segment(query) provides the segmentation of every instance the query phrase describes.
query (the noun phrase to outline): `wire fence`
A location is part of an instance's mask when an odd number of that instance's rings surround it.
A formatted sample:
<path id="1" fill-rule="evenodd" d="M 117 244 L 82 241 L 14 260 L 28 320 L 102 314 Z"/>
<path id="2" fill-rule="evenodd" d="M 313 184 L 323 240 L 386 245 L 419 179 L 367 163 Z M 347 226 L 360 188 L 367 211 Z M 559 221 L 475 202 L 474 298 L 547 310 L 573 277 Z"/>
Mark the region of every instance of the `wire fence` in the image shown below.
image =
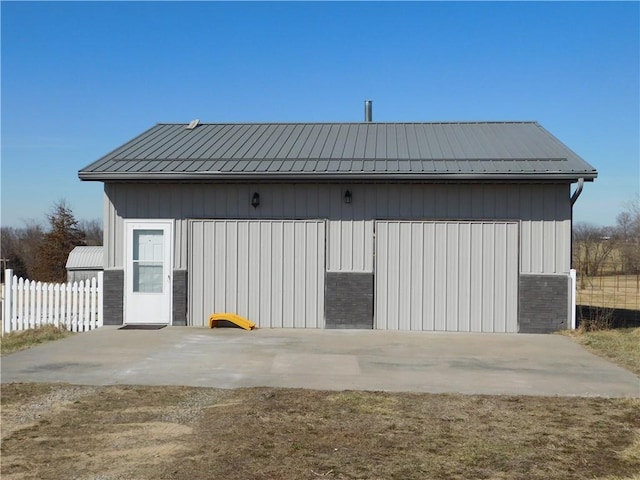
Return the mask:
<path id="1" fill-rule="evenodd" d="M 627 327 L 640 326 L 640 274 L 630 274 L 620 273 L 619 262 L 612 261 L 603 263 L 592 276 L 578 270 L 577 274 L 576 297 L 578 323 L 588 321 L 598 321 L 609 327 Z"/>
<path id="2" fill-rule="evenodd" d="M 577 303 L 581 305 L 586 305 L 621 309 L 636 310 L 640 310 L 640 274 L 632 275 L 610 275 L 592 276 L 582 275 L 578 271 L 577 288 Z"/>

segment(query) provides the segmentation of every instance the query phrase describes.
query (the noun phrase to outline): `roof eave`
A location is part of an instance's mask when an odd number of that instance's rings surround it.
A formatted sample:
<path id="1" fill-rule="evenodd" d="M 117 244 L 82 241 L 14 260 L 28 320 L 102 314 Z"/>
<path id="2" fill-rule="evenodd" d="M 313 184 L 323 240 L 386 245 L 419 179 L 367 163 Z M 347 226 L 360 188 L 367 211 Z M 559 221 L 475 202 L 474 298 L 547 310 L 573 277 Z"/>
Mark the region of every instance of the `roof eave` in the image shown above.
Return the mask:
<path id="1" fill-rule="evenodd" d="M 520 172 L 494 173 L 396 173 L 333 172 L 329 173 L 310 172 L 274 173 L 256 173 L 184 172 L 142 172 L 138 173 L 124 172 L 81 172 L 77 175 L 82 181 L 118 181 L 159 182 L 186 181 L 236 181 L 269 182 L 276 180 L 283 181 L 307 181 L 311 180 L 326 181 L 408 181 L 457 180 L 466 181 L 470 180 L 487 181 L 495 180 L 506 181 L 525 181 L 529 180 L 546 181 L 577 181 L 582 178 L 586 181 L 593 181 L 597 176 L 597 172 L 546 172 L 524 173 Z"/>

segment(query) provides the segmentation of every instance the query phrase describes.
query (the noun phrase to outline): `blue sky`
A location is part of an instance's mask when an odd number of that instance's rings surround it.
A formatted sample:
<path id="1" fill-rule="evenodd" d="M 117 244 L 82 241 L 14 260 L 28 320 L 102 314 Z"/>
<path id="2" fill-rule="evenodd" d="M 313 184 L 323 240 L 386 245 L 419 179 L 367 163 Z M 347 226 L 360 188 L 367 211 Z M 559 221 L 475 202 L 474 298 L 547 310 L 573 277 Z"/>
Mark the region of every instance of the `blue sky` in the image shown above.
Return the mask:
<path id="1" fill-rule="evenodd" d="M 1 2 L 2 225 L 22 226 L 26 219 L 42 220 L 56 200 L 65 198 L 79 219 L 102 219 L 102 183 L 78 181 L 77 171 L 158 122 L 187 122 L 197 117 L 206 122 L 283 121 L 362 121 L 364 99 L 373 99 L 373 121 L 536 120 L 600 171 L 595 184 L 588 183 L 574 210 L 574 221 L 610 225 L 625 203 L 640 192 L 640 2 L 495 2 L 322 3 L 112 2 Z"/>

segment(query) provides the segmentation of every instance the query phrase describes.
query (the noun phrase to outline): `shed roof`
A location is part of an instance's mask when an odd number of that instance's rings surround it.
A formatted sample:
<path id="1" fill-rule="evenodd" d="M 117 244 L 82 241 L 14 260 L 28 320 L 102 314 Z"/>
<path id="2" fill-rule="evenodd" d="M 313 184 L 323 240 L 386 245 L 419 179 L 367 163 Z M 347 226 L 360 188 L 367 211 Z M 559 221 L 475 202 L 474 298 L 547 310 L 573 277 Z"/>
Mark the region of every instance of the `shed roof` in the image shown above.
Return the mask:
<path id="1" fill-rule="evenodd" d="M 452 122 L 448 123 L 282 123 L 204 124 L 189 129 L 186 124 L 158 124 L 78 172 L 81 180 L 128 180 L 147 181 L 204 180 L 351 179 L 534 179 L 593 180 L 597 175 L 596 170 L 536 122 Z"/>
<path id="2" fill-rule="evenodd" d="M 66 270 L 99 270 L 103 269 L 104 262 L 103 257 L 103 246 L 76 246 L 69 254 L 66 264 Z"/>

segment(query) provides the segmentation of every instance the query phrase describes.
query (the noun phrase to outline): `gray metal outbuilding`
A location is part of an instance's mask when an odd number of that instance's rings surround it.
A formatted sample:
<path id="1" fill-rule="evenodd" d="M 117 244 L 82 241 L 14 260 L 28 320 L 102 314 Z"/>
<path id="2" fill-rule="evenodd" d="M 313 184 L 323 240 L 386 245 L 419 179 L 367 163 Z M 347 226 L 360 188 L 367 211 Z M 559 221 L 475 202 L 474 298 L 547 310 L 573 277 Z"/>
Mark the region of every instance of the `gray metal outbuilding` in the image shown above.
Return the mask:
<path id="1" fill-rule="evenodd" d="M 69 254 L 65 267 L 67 271 L 67 282 L 73 282 L 97 278 L 98 272 L 103 271 L 104 256 L 102 246 L 76 246 Z"/>
<path id="2" fill-rule="evenodd" d="M 570 184 L 593 180 L 598 172 L 535 122 L 269 124 L 192 124 L 159 124 L 78 172 L 81 179 L 105 182 L 105 323 L 170 323 L 176 325 L 204 325 L 212 312 L 231 311 L 247 317 L 262 327 L 341 328 L 502 332 L 538 332 L 566 328 L 569 316 L 569 282 L 572 204 Z"/>

